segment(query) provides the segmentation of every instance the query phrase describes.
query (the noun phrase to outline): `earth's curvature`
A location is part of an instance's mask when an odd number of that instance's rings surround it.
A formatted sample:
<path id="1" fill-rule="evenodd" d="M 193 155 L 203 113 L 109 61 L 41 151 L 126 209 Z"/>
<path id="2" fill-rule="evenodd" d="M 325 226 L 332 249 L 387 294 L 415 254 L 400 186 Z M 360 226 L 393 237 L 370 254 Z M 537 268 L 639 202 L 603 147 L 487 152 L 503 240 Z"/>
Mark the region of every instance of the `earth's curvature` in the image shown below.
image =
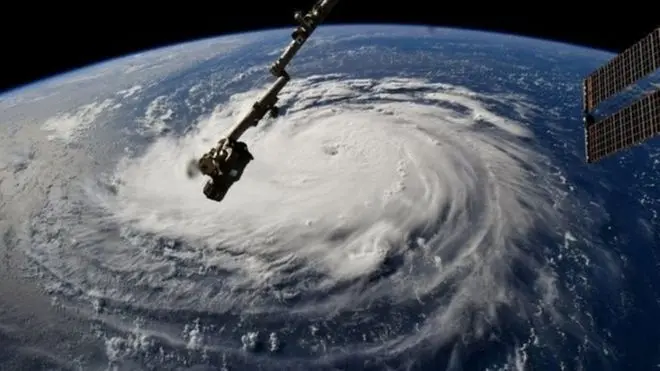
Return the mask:
<path id="1" fill-rule="evenodd" d="M 281 95 L 282 115 L 248 131 L 244 137 L 255 158 L 221 205 L 207 200 L 201 192 L 204 179 L 186 177 L 187 161 L 209 149 L 274 79 L 266 69 L 288 42 L 290 29 L 231 36 L 185 44 L 111 61 L 2 95 L 0 100 L 0 191 L 3 266 L 0 272 L 0 363 L 9 369 L 234 370 L 417 369 L 421 370 L 606 369 L 648 369 L 657 365 L 659 331 L 651 325 L 658 312 L 655 246 L 659 241 L 658 151 L 646 145 L 597 165 L 584 165 L 580 79 L 612 55 L 563 44 L 477 32 L 397 26 L 335 26 L 320 28 L 288 69 L 293 79 Z"/>

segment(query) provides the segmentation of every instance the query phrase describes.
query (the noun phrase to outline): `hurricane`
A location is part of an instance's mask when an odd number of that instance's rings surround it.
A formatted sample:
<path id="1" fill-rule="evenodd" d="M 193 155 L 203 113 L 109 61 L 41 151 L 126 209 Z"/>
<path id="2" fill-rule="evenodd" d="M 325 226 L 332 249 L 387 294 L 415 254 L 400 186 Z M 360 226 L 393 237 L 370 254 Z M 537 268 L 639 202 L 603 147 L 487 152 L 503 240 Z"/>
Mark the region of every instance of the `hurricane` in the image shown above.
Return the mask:
<path id="1" fill-rule="evenodd" d="M 23 246 L 49 291 L 58 294 L 58 305 L 92 322 L 92 333 L 104 340 L 110 364 L 141 362 L 156 368 L 183 363 L 240 364 L 250 369 L 337 369 L 357 365 L 363 369 L 388 367 L 412 369 L 435 358 L 437 367 L 452 370 L 500 363 L 502 370 L 522 369 L 530 355 L 548 357 L 562 364 L 566 343 L 580 349 L 577 358 L 608 348 L 606 342 L 594 332 L 581 294 L 590 286 L 584 270 L 594 260 L 614 278 L 616 269 L 586 231 L 584 209 L 563 187 L 553 168 L 552 158 L 536 144 L 531 113 L 537 108 L 522 95 L 479 93 L 464 87 L 405 77 L 372 79 L 330 74 L 295 78 L 280 96 L 281 115 L 250 129 L 243 138 L 255 158 L 221 204 L 207 200 L 202 193 L 203 179 L 186 176 L 187 162 L 206 151 L 244 114 L 266 86 L 235 94 L 179 133 L 173 132 L 155 138 L 142 148 L 116 148 L 120 158 L 107 168 L 81 156 L 51 154 L 66 164 L 68 176 L 54 176 L 50 185 L 46 166 L 30 191 L 46 199 L 41 208 L 16 210 L 13 230 L 24 229 Z M 45 143 L 38 152 L 49 153 Z M 478 354 L 495 356 L 486 361 Z M 578 243 L 591 248 L 573 248 Z"/>

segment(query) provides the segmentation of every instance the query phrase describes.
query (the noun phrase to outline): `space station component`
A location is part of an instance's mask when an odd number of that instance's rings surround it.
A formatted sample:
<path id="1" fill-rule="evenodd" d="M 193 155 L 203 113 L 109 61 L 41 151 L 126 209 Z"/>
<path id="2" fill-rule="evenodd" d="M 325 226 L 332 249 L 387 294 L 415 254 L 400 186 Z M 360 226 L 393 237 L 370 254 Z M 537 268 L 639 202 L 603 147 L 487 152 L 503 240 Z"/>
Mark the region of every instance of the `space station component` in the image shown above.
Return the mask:
<path id="1" fill-rule="evenodd" d="M 656 89 L 613 114 L 599 120 L 594 116 L 594 111 L 600 104 L 626 89 L 648 75 L 660 68 L 660 27 L 616 56 L 607 63 L 587 76 L 583 82 L 583 118 L 585 130 L 585 155 L 587 163 L 594 163 L 608 156 L 641 143 L 660 133 L 660 89 Z"/>
<path id="2" fill-rule="evenodd" d="M 207 181 L 203 189 L 203 193 L 207 198 L 218 202 L 222 200 L 231 186 L 240 179 L 246 166 L 254 158 L 244 142 L 236 141 L 230 138 L 224 138 L 219 141 L 217 146 L 212 149 L 201 157 L 198 162 L 199 170 L 204 174 L 212 174 L 211 179 Z"/>
<path id="3" fill-rule="evenodd" d="M 277 103 L 279 93 L 289 81 L 290 77 L 285 69 L 302 46 L 318 26 L 326 17 L 339 0 L 318 0 L 308 13 L 296 12 L 294 18 L 298 25 L 291 35 L 293 39 L 280 56 L 270 67 L 270 72 L 277 78 L 273 85 L 254 103 L 250 111 L 237 123 L 230 130 L 228 134 L 198 160 L 196 166 L 201 173 L 212 178 L 206 182 L 203 192 L 207 198 L 218 202 L 223 199 L 231 186 L 240 179 L 246 166 L 253 158 L 245 143 L 238 140 L 250 126 L 256 126 L 267 113 L 272 117 L 277 117 L 279 110 Z"/>

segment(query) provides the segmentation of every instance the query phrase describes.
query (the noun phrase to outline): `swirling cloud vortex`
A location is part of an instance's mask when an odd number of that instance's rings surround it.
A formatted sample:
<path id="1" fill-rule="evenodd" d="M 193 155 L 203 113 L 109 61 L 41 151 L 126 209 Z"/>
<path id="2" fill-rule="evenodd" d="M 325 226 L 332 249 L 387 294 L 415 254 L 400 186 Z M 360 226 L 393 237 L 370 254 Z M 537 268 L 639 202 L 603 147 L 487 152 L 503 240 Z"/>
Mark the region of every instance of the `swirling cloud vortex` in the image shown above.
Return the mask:
<path id="1" fill-rule="evenodd" d="M 177 309 L 196 308 L 220 313 L 239 312 L 243 315 L 294 316 L 319 319 L 346 313 L 367 313 L 381 302 L 402 314 L 414 318 L 415 331 L 402 321 L 386 319 L 394 327 L 385 341 L 372 344 L 369 349 L 406 347 L 429 337 L 447 341 L 456 337 L 480 337 L 499 322 L 504 308 L 524 320 L 557 297 L 550 272 L 532 241 L 540 230 L 558 227 L 566 217 L 553 208 L 553 185 L 539 173 L 545 157 L 532 148 L 533 136 L 525 117 L 526 106 L 519 97 L 478 94 L 466 89 L 413 78 L 349 79 L 330 74 L 292 81 L 280 98 L 284 114 L 248 131 L 244 138 L 255 158 L 240 181 L 229 192 L 225 201 L 219 204 L 206 200 L 201 192 L 203 180 L 186 178 L 185 167 L 192 155 L 200 155 L 225 133 L 263 90 L 236 95 L 201 121 L 184 137 L 159 139 L 141 155 L 124 160 L 117 169 L 118 193 L 104 200 L 113 220 L 143 233 L 185 241 L 191 248 L 185 263 L 219 276 L 217 280 L 162 281 L 162 299 Z M 154 305 L 151 295 L 141 305 Z M 505 107 L 513 118 L 503 114 Z"/>

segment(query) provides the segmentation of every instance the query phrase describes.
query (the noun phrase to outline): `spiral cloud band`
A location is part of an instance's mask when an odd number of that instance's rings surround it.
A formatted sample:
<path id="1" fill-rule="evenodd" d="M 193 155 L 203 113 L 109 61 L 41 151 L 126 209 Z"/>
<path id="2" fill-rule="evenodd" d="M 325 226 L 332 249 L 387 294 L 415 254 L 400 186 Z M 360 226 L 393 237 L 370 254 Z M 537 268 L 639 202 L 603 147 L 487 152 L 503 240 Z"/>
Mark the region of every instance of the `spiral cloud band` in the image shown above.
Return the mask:
<path id="1" fill-rule="evenodd" d="M 94 231 L 117 229 L 115 245 L 102 248 L 77 247 L 71 255 L 90 254 L 102 264 L 91 270 L 69 266 L 65 274 L 107 301 L 135 309 L 231 315 L 253 324 L 253 330 L 274 334 L 292 332 L 289 326 L 317 329 L 300 331 L 292 360 L 318 351 L 312 345 L 320 322 L 331 323 L 322 339 L 326 357 L 341 357 L 343 347 L 362 354 L 395 354 L 427 344 L 446 345 L 479 341 L 512 316 L 522 322 L 563 321 L 561 311 L 553 309 L 563 291 L 555 285 L 555 274 L 541 252 L 540 230 L 559 231 L 567 215 L 554 204 L 555 185 L 541 170 L 546 158 L 532 148 L 533 135 L 525 118 L 528 106 L 521 97 L 478 94 L 466 89 L 409 78 L 347 79 L 337 74 L 294 80 L 280 98 L 283 114 L 248 131 L 244 138 L 255 158 L 221 204 L 206 200 L 201 192 L 203 181 L 186 177 L 187 161 L 205 151 L 219 139 L 263 90 L 235 95 L 182 137 L 166 136 L 155 141 L 144 153 L 122 159 L 116 171 L 112 193 L 89 187 L 87 194 L 99 206 L 97 216 L 74 228 L 80 242 Z M 208 341 L 205 346 L 224 352 L 230 343 Z M 127 284 L 107 284 L 109 274 Z"/>

